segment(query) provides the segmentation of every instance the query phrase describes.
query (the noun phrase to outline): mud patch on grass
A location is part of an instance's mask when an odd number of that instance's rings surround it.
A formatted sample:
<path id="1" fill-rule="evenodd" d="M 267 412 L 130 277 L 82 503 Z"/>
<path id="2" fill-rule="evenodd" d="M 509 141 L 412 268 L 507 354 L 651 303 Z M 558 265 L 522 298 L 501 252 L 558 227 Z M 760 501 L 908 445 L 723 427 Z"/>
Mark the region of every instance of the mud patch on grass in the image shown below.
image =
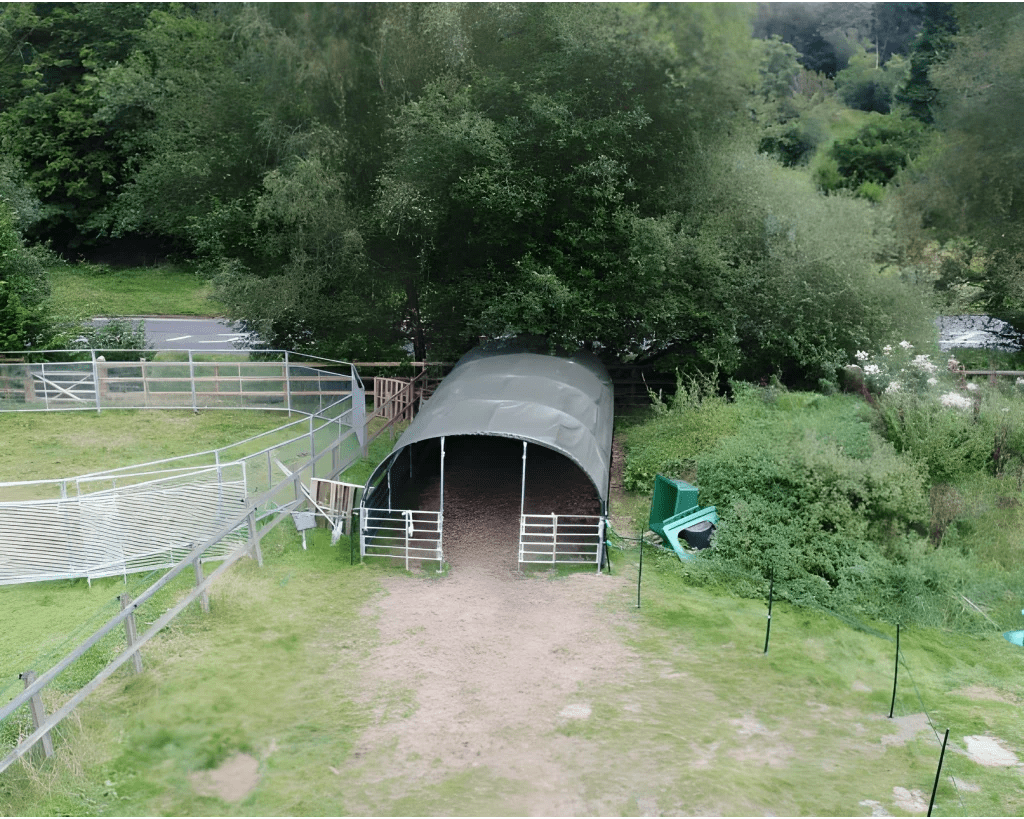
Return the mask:
<path id="1" fill-rule="evenodd" d="M 923 813 L 927 811 L 928 807 L 928 802 L 923 792 L 917 789 L 911 790 L 898 786 L 893 788 L 893 795 L 894 801 L 897 807 L 909 813 Z"/>
<path id="2" fill-rule="evenodd" d="M 1020 700 L 1011 694 L 1003 692 L 987 686 L 977 684 L 964 687 L 950 693 L 973 700 L 984 700 L 1001 702 L 1009 704 L 1017 704 Z"/>
<path id="3" fill-rule="evenodd" d="M 886 746 L 901 746 L 917 738 L 920 733 L 932 730 L 927 716 L 924 712 L 892 718 L 891 723 L 897 728 L 896 733 L 881 737 L 881 743 Z"/>

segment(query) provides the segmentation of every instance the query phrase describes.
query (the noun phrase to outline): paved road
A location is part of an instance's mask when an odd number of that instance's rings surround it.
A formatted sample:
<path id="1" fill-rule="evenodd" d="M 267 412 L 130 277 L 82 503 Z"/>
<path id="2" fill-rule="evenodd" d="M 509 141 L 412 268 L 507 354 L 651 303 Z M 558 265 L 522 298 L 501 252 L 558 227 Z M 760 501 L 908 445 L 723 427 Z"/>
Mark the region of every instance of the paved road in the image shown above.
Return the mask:
<path id="1" fill-rule="evenodd" d="M 131 320 L 143 320 L 147 339 L 154 349 L 234 350 L 245 346 L 245 335 L 234 331 L 223 320 L 186 317 L 135 317 Z M 945 350 L 955 347 L 994 347 L 998 349 L 1016 349 L 1016 344 L 999 334 L 1006 326 L 1004 322 L 985 316 L 948 316 L 937 319 L 940 338 L 940 349 Z M 99 318 L 92 321 L 98 325 L 105 323 L 106 319 Z"/>
<path id="2" fill-rule="evenodd" d="M 231 350 L 244 347 L 245 335 L 232 330 L 223 320 L 186 317 L 127 317 L 134 321 L 143 321 L 148 342 L 154 349 L 183 350 Z M 93 320 L 94 324 L 101 325 L 105 323 L 106 319 L 99 318 Z"/>
<path id="3" fill-rule="evenodd" d="M 948 350 L 954 347 L 967 348 L 980 348 L 987 347 L 992 349 L 1009 350 L 1020 349 L 1015 337 L 1005 335 L 1010 331 L 1009 325 L 1002 321 L 988 316 L 963 315 L 939 317 L 936 321 L 939 331 L 939 350 Z"/>

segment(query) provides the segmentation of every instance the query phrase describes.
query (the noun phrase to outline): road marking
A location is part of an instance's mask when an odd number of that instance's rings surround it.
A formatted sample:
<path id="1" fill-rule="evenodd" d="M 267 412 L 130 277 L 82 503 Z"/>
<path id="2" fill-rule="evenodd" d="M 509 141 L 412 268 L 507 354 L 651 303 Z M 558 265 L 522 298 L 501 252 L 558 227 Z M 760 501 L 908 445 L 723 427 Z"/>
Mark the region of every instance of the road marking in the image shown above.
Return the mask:
<path id="1" fill-rule="evenodd" d="M 185 340 L 191 338 L 191 335 L 185 335 L 180 337 L 170 338 L 166 339 L 166 341 L 171 342 Z"/>

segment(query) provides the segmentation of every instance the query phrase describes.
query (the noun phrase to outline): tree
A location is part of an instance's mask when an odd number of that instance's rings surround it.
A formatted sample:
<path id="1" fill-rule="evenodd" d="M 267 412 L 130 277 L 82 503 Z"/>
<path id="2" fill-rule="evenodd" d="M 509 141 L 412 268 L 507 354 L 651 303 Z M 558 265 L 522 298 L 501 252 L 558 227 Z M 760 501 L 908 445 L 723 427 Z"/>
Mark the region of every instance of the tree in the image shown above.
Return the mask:
<path id="1" fill-rule="evenodd" d="M 744 100 L 733 69 L 717 70 L 729 43 L 735 50 L 747 47 L 727 9 L 660 8 L 657 14 L 617 7 L 542 6 L 468 7 L 471 62 L 429 85 L 421 97 L 405 105 L 395 121 L 393 157 L 381 178 L 371 256 L 407 293 L 407 316 L 420 355 L 429 344 L 434 354 L 460 354 L 479 334 L 544 333 L 569 346 L 585 344 L 612 356 L 641 354 L 650 338 L 678 338 L 668 323 L 687 312 L 692 284 L 684 270 L 678 277 L 662 257 L 667 234 L 660 217 L 679 203 L 681 191 L 700 184 L 705 141 L 735 121 Z"/>
<path id="2" fill-rule="evenodd" d="M 31 230 L 31 237 L 51 239 L 59 247 L 73 249 L 102 235 L 106 224 L 105 213 L 130 166 L 128 148 L 139 122 L 131 117 L 98 118 L 97 71 L 128 56 L 147 16 L 157 7 L 144 4 L 39 3 L 35 4 L 6 4 L 0 13 L 0 33 L 5 57 L 1 74 L 0 144 L 6 153 L 17 158 L 26 172 L 26 179 L 42 203 L 41 218 Z"/>
<path id="3" fill-rule="evenodd" d="M 937 134 L 919 162 L 913 163 L 901 177 L 900 203 L 905 217 L 921 227 L 917 247 L 924 247 L 930 237 L 944 242 L 961 236 L 981 245 L 974 257 L 985 260 L 983 265 L 962 266 L 957 277 L 945 276 L 946 285 L 969 284 L 981 287 L 978 306 L 1017 327 L 1024 327 L 1024 279 L 1020 272 L 1024 258 L 1024 183 L 1018 169 L 1024 152 L 1024 135 L 1018 125 L 1024 115 L 1024 14 L 1016 4 L 966 4 L 957 9 L 959 33 L 952 38 L 953 48 L 945 59 L 932 65 L 928 75 L 938 92 L 933 108 Z"/>
<path id="4" fill-rule="evenodd" d="M 934 122 L 933 107 L 938 91 L 929 77 L 932 66 L 942 62 L 952 48 L 953 38 L 958 28 L 952 3 L 925 3 L 921 30 L 912 44 L 910 54 L 910 69 L 907 81 L 896 92 L 896 101 L 907 106 L 910 114 L 923 122 L 930 124 Z"/>
<path id="5" fill-rule="evenodd" d="M 44 349 L 53 329 L 44 309 L 44 302 L 49 294 L 49 287 L 39 254 L 25 248 L 15 225 L 15 214 L 5 202 L 0 202 L 0 350 Z"/>
<path id="6" fill-rule="evenodd" d="M 888 184 L 922 149 L 925 139 L 922 124 L 914 119 L 891 115 L 878 117 L 861 128 L 853 137 L 836 141 L 827 153 L 835 163 L 836 179 L 828 179 L 822 174 L 818 179 L 824 190 L 848 189 L 854 191 L 863 191 L 866 187 L 879 188 Z"/>
<path id="7" fill-rule="evenodd" d="M 850 108 L 886 114 L 890 112 L 896 88 L 904 81 L 908 68 L 906 60 L 895 54 L 883 65 L 879 66 L 877 56 L 860 47 L 849 59 L 847 67 L 836 74 L 836 88 L 841 98 Z"/>

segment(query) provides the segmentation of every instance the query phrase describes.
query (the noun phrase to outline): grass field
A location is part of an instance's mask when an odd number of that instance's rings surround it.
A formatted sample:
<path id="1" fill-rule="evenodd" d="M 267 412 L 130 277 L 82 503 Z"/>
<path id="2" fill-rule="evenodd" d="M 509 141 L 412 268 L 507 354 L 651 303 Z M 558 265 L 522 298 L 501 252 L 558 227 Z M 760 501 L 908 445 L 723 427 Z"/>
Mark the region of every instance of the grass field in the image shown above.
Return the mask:
<path id="1" fill-rule="evenodd" d="M 870 623 L 860 630 L 826 614 L 775 603 L 769 653 L 764 656 L 765 602 L 735 598 L 727 588 L 709 587 L 670 553 L 645 549 L 641 609 L 636 608 L 637 547 L 614 548 L 612 577 L 536 575 L 517 582 L 527 595 L 568 593 L 582 584 L 608 583 L 589 615 L 624 659 L 604 677 L 550 682 L 590 711 L 587 719 L 551 720 L 542 702 L 515 715 L 515 730 L 490 728 L 508 716 L 501 690 L 514 696 L 530 669 L 495 678 L 494 700 L 469 706 L 471 724 L 449 725 L 421 696 L 422 672 L 380 666 L 379 651 L 400 641 L 410 664 L 432 669 L 438 640 L 450 639 L 463 614 L 453 608 L 433 631 L 428 623 L 397 633 L 381 608 L 390 596 L 443 590 L 457 579 L 351 563 L 348 538 L 332 545 L 327 530 L 313 530 L 306 552 L 293 528 L 281 525 L 263 540 L 264 567 L 243 560 L 214 587 L 211 615 L 192 607 L 144 650 L 144 674 L 120 671 L 61 726 L 52 761 L 15 766 L 0 777 L 0 815 L 512 815 L 537 813 L 538 795 L 563 794 L 566 814 L 924 815 L 939 758 L 938 734 L 951 733 L 933 815 L 1022 815 L 1021 766 L 990 767 L 969 759 L 967 737 L 987 737 L 1024 758 L 1024 652 L 994 634 L 974 638 L 933 630 L 904 630 L 895 721 L 888 720 L 895 653 L 891 625 Z M 116 609 L 121 580 L 45 583 L 0 590 L 5 619 L 3 654 L 16 664 L 53 659 Z M 387 738 L 419 724 L 442 745 L 453 732 L 466 732 L 465 758 L 424 757 Z M 493 642 L 453 647 L 460 667 L 501 668 L 516 639 L 495 625 Z M 124 642 L 114 634 L 77 673 L 46 693 L 51 710 Z M 216 777 L 225 764 L 249 759 L 252 788 L 234 796 Z M 647 508 L 644 496 L 614 497 L 612 513 L 626 535 Z M 386 435 L 345 478 L 359 482 L 391 446 Z M 162 606 L 182 595 L 190 582 L 185 577 L 163 594 Z M 573 646 L 552 645 L 570 671 L 575 664 Z M 506 763 L 536 754 L 539 765 L 527 770 Z M 0 741 L 11 743 L 16 725 L 0 732 Z M 451 697 L 475 696 L 452 683 Z M 18 687 L 7 674 L 6 697 Z M 128 578 L 133 591 L 147 578 Z"/>
<path id="2" fill-rule="evenodd" d="M 116 269 L 101 265 L 79 264 L 54 267 L 49 272 L 52 306 L 56 314 L 73 318 L 161 315 L 216 316 L 221 314 L 220 304 L 213 298 L 211 283 L 196 276 L 190 268 L 168 265 L 153 267 Z"/>
<path id="3" fill-rule="evenodd" d="M 189 411 L 109 410 L 104 412 L 0 413 L 0 438 L 6 442 L 0 453 L 0 482 L 48 479 L 68 477 L 212 449 L 240 441 L 289 423 L 288 415 L 282 412 L 221 410 L 196 413 Z"/>
<path id="4" fill-rule="evenodd" d="M 925 706 L 937 730 L 952 729 L 933 815 L 1019 815 L 1024 808 L 1019 769 L 981 766 L 964 755 L 965 737 L 992 734 L 1019 752 L 1024 750 L 1022 652 L 999 638 L 967 639 L 937 632 L 904 633 L 902 681 L 894 721 L 888 720 L 894 644 L 821 614 L 776 605 L 770 652 L 763 656 L 764 606 L 686 584 L 675 558 L 648 550 L 644 567 L 642 609 L 635 610 L 636 549 L 614 553 L 617 586 L 604 605 L 617 614 L 618 636 L 633 652 L 633 661 L 619 673 L 620 684 L 576 691 L 592 707 L 591 717 L 540 731 L 532 742 L 558 748 L 577 797 L 600 813 L 635 815 L 656 812 L 707 815 L 872 815 L 874 803 L 893 815 L 924 814 L 911 803 L 929 797 L 940 748 L 936 736 L 914 717 Z M 349 563 L 347 542 L 331 547 L 327 531 L 317 530 L 304 553 L 294 533 L 273 535 L 264 545 L 265 567 L 243 562 L 215 590 L 211 616 L 189 611 L 146 652 L 143 676 L 122 673 L 85 704 L 62 732 L 55 759 L 41 766 L 16 766 L 0 778 L 0 811 L 6 815 L 401 815 L 505 815 L 529 812 L 530 794 L 543 783 L 520 779 L 514 771 L 470 765 L 455 771 L 439 760 L 435 777 L 406 777 L 400 748 L 375 746 L 367 737 L 382 726 L 410 720 L 423 706 L 414 687 L 366 691 L 362 672 L 381 636 L 382 624 L 368 612 L 391 570 Z M 201 777 L 241 751 L 257 761 L 258 785 L 239 802 L 208 794 Z M 905 790 L 909 810 L 895 802 Z M 425 580 L 398 577 L 398 585 Z"/>

